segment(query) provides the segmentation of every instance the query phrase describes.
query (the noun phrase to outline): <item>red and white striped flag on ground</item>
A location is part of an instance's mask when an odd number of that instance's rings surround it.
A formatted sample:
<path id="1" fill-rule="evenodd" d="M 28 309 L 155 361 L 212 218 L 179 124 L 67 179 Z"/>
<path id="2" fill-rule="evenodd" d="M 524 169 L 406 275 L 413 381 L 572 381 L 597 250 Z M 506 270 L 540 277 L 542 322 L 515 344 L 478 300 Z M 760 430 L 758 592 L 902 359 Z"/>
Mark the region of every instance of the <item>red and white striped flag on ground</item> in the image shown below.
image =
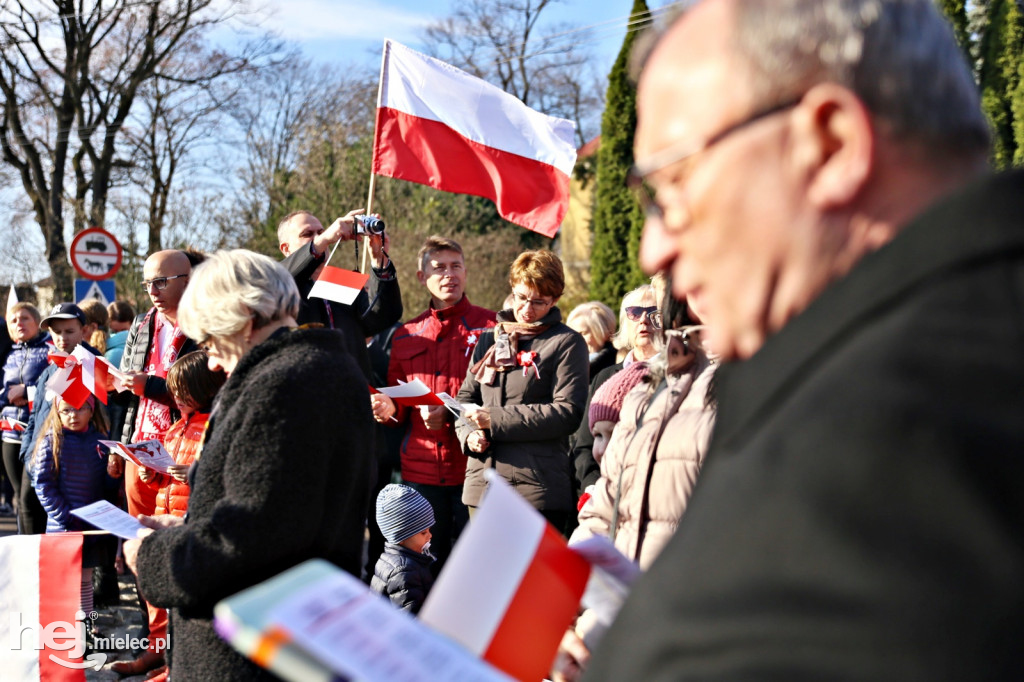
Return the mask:
<path id="1" fill-rule="evenodd" d="M 23 535 L 0 538 L 0 670 L 0 678 L 20 681 L 39 680 L 85 680 L 84 668 L 102 665 L 105 655 L 93 655 L 86 661 L 81 660 L 85 649 L 84 626 L 75 616 L 82 616 L 80 608 L 82 535 L 78 533 Z"/>
<path id="2" fill-rule="evenodd" d="M 326 264 L 310 291 L 308 297 L 311 298 L 315 297 L 338 302 L 347 305 L 352 305 L 359 293 L 369 279 L 369 275 L 332 266 Z"/>
<path id="3" fill-rule="evenodd" d="M 386 39 L 378 105 L 372 170 L 375 174 L 412 181 L 448 192 L 476 195 L 493 200 L 503 219 L 553 238 L 568 208 L 569 180 L 576 159 L 573 122 L 539 113 L 502 89 L 438 60 Z"/>
<path id="4" fill-rule="evenodd" d="M 493 470 L 487 470 L 488 489 L 478 512 L 461 536 L 418 616 L 423 623 L 459 642 L 473 653 L 517 679 L 536 681 L 547 677 L 561 638 L 577 612 L 590 572 L 587 561 L 567 547 L 564 538 Z"/>

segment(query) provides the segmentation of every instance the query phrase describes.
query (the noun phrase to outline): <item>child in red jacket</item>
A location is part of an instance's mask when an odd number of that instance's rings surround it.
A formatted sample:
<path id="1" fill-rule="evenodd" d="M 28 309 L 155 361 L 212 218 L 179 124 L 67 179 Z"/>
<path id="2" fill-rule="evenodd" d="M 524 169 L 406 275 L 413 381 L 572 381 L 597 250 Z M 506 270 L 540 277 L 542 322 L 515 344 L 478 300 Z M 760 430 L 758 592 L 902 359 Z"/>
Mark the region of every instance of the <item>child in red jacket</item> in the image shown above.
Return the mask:
<path id="1" fill-rule="evenodd" d="M 168 430 L 164 439 L 164 446 L 177 463 L 169 469 L 169 474 L 160 474 L 145 468 L 138 469 L 143 482 L 158 481 L 159 488 L 156 498 L 155 515 L 170 514 L 181 517 L 186 514 L 189 495 L 188 472 L 194 461 L 200 457 L 200 448 L 214 398 L 226 379 L 224 373 L 211 371 L 208 366 L 208 356 L 205 351 L 194 351 L 178 358 L 167 373 L 167 385 L 182 416 Z M 160 648 L 166 646 L 167 611 L 148 604 L 150 627 L 150 650 L 162 655 Z M 160 673 L 153 680 L 164 679 Z M 126 668 L 126 673 L 135 673 Z"/>
<path id="2" fill-rule="evenodd" d="M 167 385 L 182 416 L 168 429 L 164 441 L 164 446 L 174 459 L 176 463 L 167 474 L 159 474 L 147 469 L 139 470 L 145 483 L 155 479 L 160 486 L 157 496 L 155 514 L 170 514 L 181 517 L 186 513 L 189 493 L 188 472 L 193 462 L 197 458 L 212 404 L 217 392 L 226 380 L 226 376 L 221 372 L 213 372 L 208 367 L 208 357 L 205 351 L 195 351 L 178 358 L 167 374 Z"/>

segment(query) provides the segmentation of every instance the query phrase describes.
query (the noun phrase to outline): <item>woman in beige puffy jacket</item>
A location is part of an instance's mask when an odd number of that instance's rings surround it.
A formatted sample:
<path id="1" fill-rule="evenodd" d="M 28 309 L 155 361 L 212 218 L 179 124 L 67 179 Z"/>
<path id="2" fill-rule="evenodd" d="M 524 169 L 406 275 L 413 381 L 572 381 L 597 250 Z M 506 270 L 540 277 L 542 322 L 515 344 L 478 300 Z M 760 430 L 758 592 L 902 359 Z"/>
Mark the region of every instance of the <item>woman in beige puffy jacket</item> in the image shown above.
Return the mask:
<path id="1" fill-rule="evenodd" d="M 601 464 L 601 476 L 579 514 L 579 524 L 570 541 L 575 543 L 593 535 L 604 535 L 612 538 L 616 547 L 645 570 L 674 533 L 695 485 L 705 456 L 715 416 L 714 404 L 708 393 L 716 366 L 700 342 L 700 327 L 668 331 L 665 359 L 652 361 L 649 378 L 632 389 L 623 402 L 619 419 Z"/>

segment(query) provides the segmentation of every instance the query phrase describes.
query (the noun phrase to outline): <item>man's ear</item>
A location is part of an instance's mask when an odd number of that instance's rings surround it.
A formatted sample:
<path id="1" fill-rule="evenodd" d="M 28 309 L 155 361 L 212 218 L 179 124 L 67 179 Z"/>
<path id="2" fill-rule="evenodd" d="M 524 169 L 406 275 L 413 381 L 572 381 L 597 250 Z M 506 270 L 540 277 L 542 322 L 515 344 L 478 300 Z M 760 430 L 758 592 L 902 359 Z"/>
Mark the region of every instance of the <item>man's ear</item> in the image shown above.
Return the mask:
<path id="1" fill-rule="evenodd" d="M 416 275 L 417 279 L 421 285 L 426 286 L 427 277 L 422 270 L 417 270 Z"/>
<path id="2" fill-rule="evenodd" d="M 284 256 L 286 257 L 290 255 L 291 251 L 290 246 L 286 243 L 279 244 L 279 249 Z"/>
<path id="3" fill-rule="evenodd" d="M 810 202 L 822 211 L 848 205 L 865 187 L 872 173 L 875 153 L 875 132 L 869 110 L 851 90 L 829 82 L 812 87 L 805 95 L 793 114 L 793 131 L 797 162 L 802 165 L 808 184 L 807 196 Z"/>

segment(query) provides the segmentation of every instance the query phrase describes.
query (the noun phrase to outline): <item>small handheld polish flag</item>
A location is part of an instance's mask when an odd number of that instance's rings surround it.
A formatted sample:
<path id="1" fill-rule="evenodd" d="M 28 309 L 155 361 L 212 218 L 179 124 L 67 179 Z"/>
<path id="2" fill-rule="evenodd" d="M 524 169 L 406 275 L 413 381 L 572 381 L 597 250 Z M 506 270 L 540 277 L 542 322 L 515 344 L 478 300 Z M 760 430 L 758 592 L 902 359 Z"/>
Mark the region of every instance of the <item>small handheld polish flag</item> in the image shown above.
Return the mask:
<path id="1" fill-rule="evenodd" d="M 485 471 L 488 488 L 479 510 L 460 538 L 419 614 L 423 623 L 459 642 L 470 651 L 518 680 L 540 680 L 546 677 L 563 634 L 576 615 L 590 572 L 590 567 L 586 560 L 567 546 L 563 537 L 492 469 Z"/>
<path id="2" fill-rule="evenodd" d="M 347 270 L 340 268 L 326 265 L 309 292 L 309 298 L 315 297 L 329 300 L 348 305 L 354 302 L 360 291 L 369 279 L 369 275 Z"/>

